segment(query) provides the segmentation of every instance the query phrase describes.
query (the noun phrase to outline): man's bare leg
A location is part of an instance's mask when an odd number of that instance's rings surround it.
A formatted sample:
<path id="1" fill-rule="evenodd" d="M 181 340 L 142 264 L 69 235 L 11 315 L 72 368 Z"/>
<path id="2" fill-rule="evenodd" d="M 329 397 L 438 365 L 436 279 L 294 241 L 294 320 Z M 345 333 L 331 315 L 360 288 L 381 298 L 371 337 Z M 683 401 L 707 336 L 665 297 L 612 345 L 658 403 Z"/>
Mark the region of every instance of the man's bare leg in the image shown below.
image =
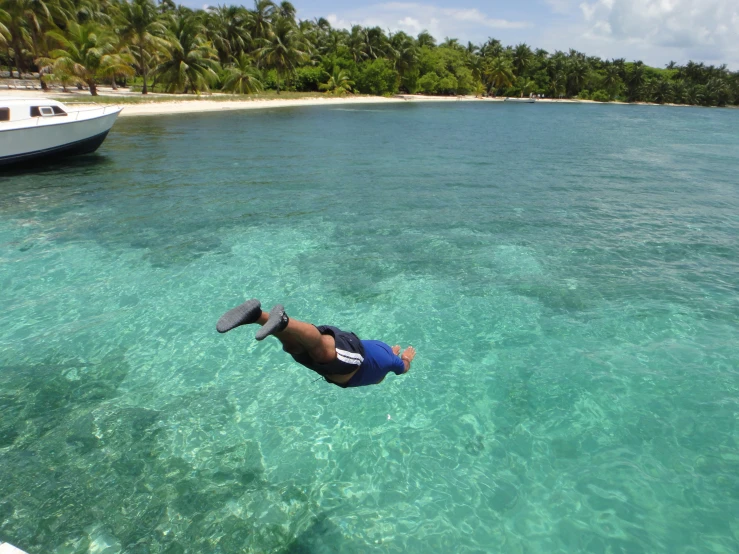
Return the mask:
<path id="1" fill-rule="evenodd" d="M 306 349 L 297 341 L 288 335 L 283 333 L 278 333 L 285 336 L 279 336 L 276 333 L 275 336 L 281 343 L 285 352 L 294 355 L 298 355 L 306 352 Z M 268 321 L 269 313 L 263 311 L 255 323 L 263 326 Z"/>
<path id="2" fill-rule="evenodd" d="M 283 344 L 294 348 L 297 344 L 316 362 L 322 364 L 328 363 L 336 359 L 335 339 L 330 335 L 322 335 L 315 326 L 292 318 L 288 318 L 281 305 L 276 305 L 266 317 L 263 311 L 257 322 L 264 327 L 256 335 L 257 340 L 262 340 L 271 334 L 280 340 Z"/>
<path id="3" fill-rule="evenodd" d="M 225 333 L 239 326 L 257 323 L 263 327 L 257 334 L 257 340 L 263 340 L 266 336 L 273 335 L 281 342 L 285 351 L 295 356 L 306 352 L 316 363 L 327 363 L 336 359 L 335 339 L 329 335 L 321 335 L 315 326 L 287 317 L 282 306 L 278 305 L 269 313 L 262 311 L 260 302 L 256 299 L 251 299 L 225 313 L 219 320 L 216 327 L 219 333 Z"/>
<path id="4" fill-rule="evenodd" d="M 256 299 L 251 299 L 225 313 L 219 320 L 216 327 L 219 333 L 224 333 L 240 326 L 258 323 L 263 326 L 268 320 L 269 314 L 261 310 L 261 303 Z M 279 338 L 283 346 L 283 350 L 291 354 L 298 355 L 303 353 L 307 350 L 300 343 L 293 339 L 288 335 Z"/>

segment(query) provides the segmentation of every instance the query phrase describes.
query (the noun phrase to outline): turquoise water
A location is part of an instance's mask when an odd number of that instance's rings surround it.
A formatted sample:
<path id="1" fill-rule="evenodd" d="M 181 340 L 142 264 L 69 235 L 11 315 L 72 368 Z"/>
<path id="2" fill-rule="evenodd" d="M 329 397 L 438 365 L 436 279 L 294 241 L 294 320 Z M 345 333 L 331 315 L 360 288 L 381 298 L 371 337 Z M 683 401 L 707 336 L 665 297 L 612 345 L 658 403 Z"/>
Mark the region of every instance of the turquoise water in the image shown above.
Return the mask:
<path id="1" fill-rule="evenodd" d="M 356 553 L 737 552 L 739 548 L 739 111 L 690 108 L 456 103 L 298 109 L 121 119 L 95 158 L 0 177 L 0 537 L 33 553 Z M 292 362 L 273 339 L 257 344 L 251 327 L 218 336 L 214 323 L 225 310 L 254 295 L 268 308 L 281 301 L 292 317 L 419 349 L 412 371 L 373 387 L 341 390 Z"/>

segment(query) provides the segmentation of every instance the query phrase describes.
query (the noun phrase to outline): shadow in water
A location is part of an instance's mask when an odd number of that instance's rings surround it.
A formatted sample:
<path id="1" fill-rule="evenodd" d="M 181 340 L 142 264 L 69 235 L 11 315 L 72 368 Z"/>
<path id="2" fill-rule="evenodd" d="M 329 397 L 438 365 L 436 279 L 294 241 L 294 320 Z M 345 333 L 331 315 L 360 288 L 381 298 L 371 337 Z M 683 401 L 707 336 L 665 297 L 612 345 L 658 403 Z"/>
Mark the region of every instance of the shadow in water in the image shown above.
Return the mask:
<path id="1" fill-rule="evenodd" d="M 92 169 L 98 170 L 103 168 L 107 165 L 113 165 L 114 163 L 110 157 L 97 152 L 78 156 L 54 158 L 47 161 L 33 160 L 11 165 L 7 167 L 3 167 L 0 176 L 0 182 L 6 179 L 22 176 L 26 176 L 30 174 L 37 175 L 49 175 L 47 174 L 61 171 L 66 172 L 70 171 L 81 172 Z"/>
<path id="2" fill-rule="evenodd" d="M 283 554 L 336 554 L 353 552 L 366 551 L 366 548 L 362 548 L 359 544 L 348 544 L 346 538 L 339 527 L 329 519 L 329 513 L 325 512 L 318 515 L 311 525 L 299 535 L 283 550 Z"/>

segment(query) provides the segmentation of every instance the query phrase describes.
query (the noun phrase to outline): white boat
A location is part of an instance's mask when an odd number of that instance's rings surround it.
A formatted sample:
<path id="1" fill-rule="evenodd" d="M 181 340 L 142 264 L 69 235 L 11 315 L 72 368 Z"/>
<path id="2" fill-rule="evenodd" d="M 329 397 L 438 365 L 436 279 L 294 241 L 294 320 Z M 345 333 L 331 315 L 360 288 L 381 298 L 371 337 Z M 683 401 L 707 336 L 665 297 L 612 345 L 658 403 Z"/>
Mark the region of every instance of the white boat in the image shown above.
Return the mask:
<path id="1" fill-rule="evenodd" d="M 510 98 L 508 97 L 504 99 L 505 102 L 518 103 L 534 103 L 536 102 L 536 98 L 532 97 L 526 98 L 520 97 L 522 98 Z"/>
<path id="2" fill-rule="evenodd" d="M 25 552 L 19 549 L 8 543 L 0 542 L 0 554 L 26 554 Z"/>
<path id="3" fill-rule="evenodd" d="M 103 142 L 115 121 L 122 108 L 115 106 L 109 106 L 81 109 L 69 109 L 60 102 L 44 98 L 0 98 L 0 167 L 29 161 L 40 162 L 52 159 L 94 152 Z"/>

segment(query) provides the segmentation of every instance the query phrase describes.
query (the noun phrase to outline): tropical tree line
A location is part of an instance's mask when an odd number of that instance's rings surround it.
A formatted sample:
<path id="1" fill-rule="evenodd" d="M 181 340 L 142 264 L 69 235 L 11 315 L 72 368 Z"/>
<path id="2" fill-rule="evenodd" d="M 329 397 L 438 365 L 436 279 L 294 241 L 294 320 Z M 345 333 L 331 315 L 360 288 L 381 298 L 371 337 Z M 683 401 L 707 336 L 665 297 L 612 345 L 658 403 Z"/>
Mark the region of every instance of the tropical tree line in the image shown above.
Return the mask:
<path id="1" fill-rule="evenodd" d="M 0 0 L 0 65 L 7 66 L 10 75 L 37 72 L 43 89 L 52 83 L 67 87 L 87 88 L 94 96 L 100 83 L 118 86 L 140 85 L 143 95 L 153 90 L 175 93 L 198 93 L 213 90 L 245 94 L 264 90 L 319 91 L 340 95 L 350 93 L 385 95 L 401 92 L 440 95 L 543 96 L 611 101 L 677 103 L 712 106 L 739 105 L 739 72 L 692 61 L 683 66 L 672 62 L 664 68 L 649 67 L 640 61 L 605 60 L 573 50 L 550 52 L 523 44 L 505 46 L 494 37 L 479 46 L 449 38 L 439 44 L 426 30 L 414 37 L 402 32 L 388 33 L 377 27 L 354 26 L 350 30 L 333 28 L 326 19 L 298 20 L 294 6 L 288 1 L 254 0 L 253 8 L 223 5 L 195 11 L 169 0 L 39 0 Z"/>

